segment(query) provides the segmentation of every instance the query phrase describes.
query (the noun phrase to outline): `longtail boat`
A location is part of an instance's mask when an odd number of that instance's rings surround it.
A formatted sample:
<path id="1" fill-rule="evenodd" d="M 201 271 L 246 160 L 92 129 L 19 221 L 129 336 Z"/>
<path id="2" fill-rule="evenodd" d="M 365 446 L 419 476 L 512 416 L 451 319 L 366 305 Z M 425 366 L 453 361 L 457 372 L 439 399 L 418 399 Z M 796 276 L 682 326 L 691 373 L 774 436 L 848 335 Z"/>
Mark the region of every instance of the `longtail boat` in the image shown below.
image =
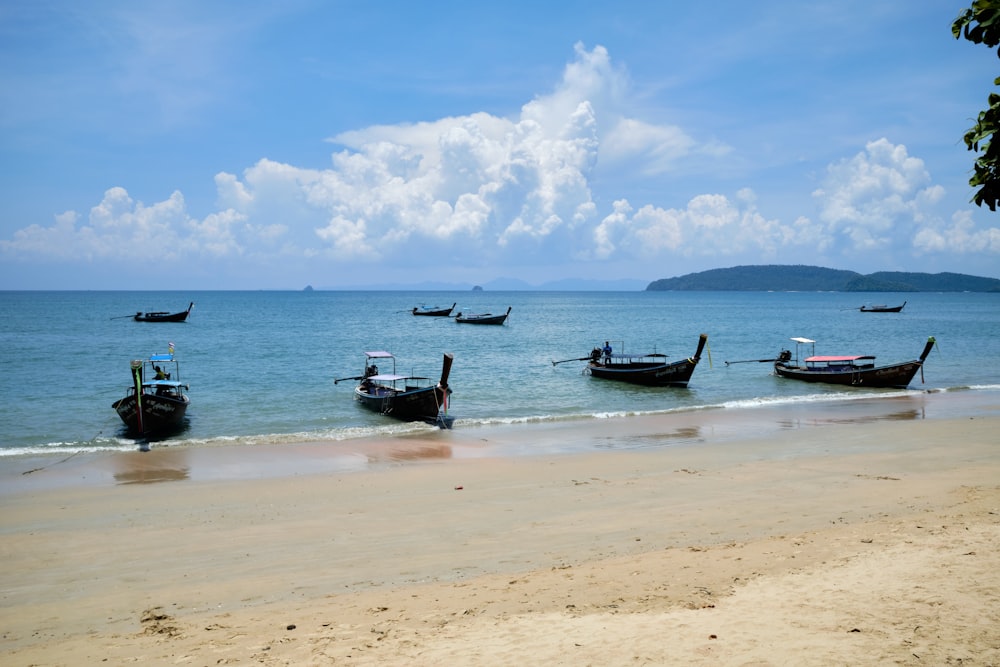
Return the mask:
<path id="1" fill-rule="evenodd" d="M 445 308 L 436 306 L 430 307 L 420 306 L 422 307 L 414 307 L 411 311 L 413 315 L 418 316 L 445 317 L 449 316 L 457 304 L 456 302 L 450 307 Z"/>
<path id="2" fill-rule="evenodd" d="M 781 377 L 810 382 L 878 388 L 906 388 L 923 364 L 936 342 L 935 337 L 929 337 L 919 359 L 881 366 L 875 366 L 875 355 L 815 355 L 815 341 L 807 338 L 797 337 L 790 339 L 796 343 L 796 351 L 794 359 L 790 350 L 783 350 L 774 362 L 774 372 Z M 811 345 L 813 354 L 799 361 L 799 348 L 804 345 Z"/>
<path id="3" fill-rule="evenodd" d="M 702 333 L 699 337 L 697 348 L 693 356 L 679 361 L 667 362 L 667 355 L 655 352 L 638 354 L 618 353 L 611 352 L 609 347 L 595 347 L 588 357 L 558 361 L 552 361 L 553 365 L 570 361 L 589 361 L 585 371 L 596 378 L 620 381 L 638 385 L 653 386 L 687 387 L 694 370 L 700 360 L 700 356 L 707 342 L 707 334 Z"/>
<path id="4" fill-rule="evenodd" d="M 147 359 L 132 360 L 130 364 L 132 383 L 125 396 L 112 404 L 130 434 L 138 435 L 157 434 L 176 429 L 181 425 L 190 402 L 189 397 L 183 392 L 190 387 L 179 380 L 179 364 L 171 349 L 169 353 L 152 355 Z"/>
<path id="5" fill-rule="evenodd" d="M 896 306 L 878 305 L 864 305 L 860 307 L 860 312 L 896 313 L 901 312 L 906 304 L 906 300 L 900 305 Z"/>
<path id="6" fill-rule="evenodd" d="M 455 321 L 459 323 L 481 324 L 492 325 L 503 325 L 511 312 L 512 307 L 508 307 L 506 312 L 499 315 L 495 315 L 491 313 L 473 314 L 464 315 L 460 311 L 455 317 Z"/>
<path id="7" fill-rule="evenodd" d="M 165 311 L 155 311 L 147 312 L 137 311 L 133 317 L 134 321 L 145 322 L 185 322 L 195 303 L 191 302 L 187 310 L 174 313 L 170 313 Z"/>
<path id="8" fill-rule="evenodd" d="M 375 412 L 404 421 L 423 421 L 436 424 L 444 428 L 450 427 L 452 420 L 447 414 L 448 400 L 453 390 L 447 385 L 453 360 L 453 354 L 444 353 L 441 376 L 436 384 L 430 384 L 431 378 L 396 373 L 396 357 L 388 351 L 365 351 L 364 356 L 364 373 L 359 376 L 335 379 L 335 384 L 347 380 L 359 380 L 354 392 L 355 398 L 364 407 Z M 385 366 L 391 363 L 391 370 L 377 368 L 379 363 Z"/>

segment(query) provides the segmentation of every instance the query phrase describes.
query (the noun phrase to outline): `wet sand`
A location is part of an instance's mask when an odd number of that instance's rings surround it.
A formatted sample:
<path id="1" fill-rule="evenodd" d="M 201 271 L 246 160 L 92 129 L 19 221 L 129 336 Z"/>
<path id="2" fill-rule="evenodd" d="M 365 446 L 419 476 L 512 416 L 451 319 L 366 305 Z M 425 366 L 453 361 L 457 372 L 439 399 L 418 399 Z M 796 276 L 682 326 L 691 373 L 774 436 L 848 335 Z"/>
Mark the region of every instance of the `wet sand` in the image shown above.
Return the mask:
<path id="1" fill-rule="evenodd" d="M 734 410 L 442 431 L 385 440 L 234 448 L 172 449 L 0 462 L 1 660 L 4 665 L 161 664 L 369 665 L 374 664 L 580 665 L 691 664 L 713 665 L 1000 664 L 1000 404 L 995 395 L 915 397 L 781 410 Z"/>

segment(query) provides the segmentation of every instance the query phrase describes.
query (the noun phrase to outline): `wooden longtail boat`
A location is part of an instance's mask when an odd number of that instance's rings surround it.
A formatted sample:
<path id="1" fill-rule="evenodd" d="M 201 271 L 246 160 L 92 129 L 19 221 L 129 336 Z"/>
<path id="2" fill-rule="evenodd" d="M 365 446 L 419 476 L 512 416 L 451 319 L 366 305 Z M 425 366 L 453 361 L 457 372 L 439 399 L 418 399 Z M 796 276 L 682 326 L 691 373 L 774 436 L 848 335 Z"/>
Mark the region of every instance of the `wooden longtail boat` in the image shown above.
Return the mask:
<path id="1" fill-rule="evenodd" d="M 179 428 L 185 416 L 190 400 L 184 392 L 189 386 L 181 382 L 179 376 L 179 364 L 172 352 L 152 355 L 147 360 L 134 360 L 130 362 L 133 383 L 124 397 L 113 403 L 113 407 L 131 434 L 143 436 L 149 434 L 166 432 Z"/>
<path id="2" fill-rule="evenodd" d="M 436 384 L 431 385 L 429 378 L 410 375 L 397 374 L 395 355 L 385 351 L 369 351 L 365 353 L 365 370 L 361 376 L 335 379 L 335 384 L 347 380 L 360 380 L 354 391 L 355 397 L 364 407 L 377 413 L 405 421 L 423 421 L 436 424 L 444 428 L 449 428 L 453 419 L 447 416 L 448 399 L 453 390 L 447 384 L 454 355 L 444 353 L 441 376 Z M 391 362 L 392 370 L 380 371 L 376 364 L 380 363 L 384 365 Z"/>
<path id="3" fill-rule="evenodd" d="M 576 360 L 589 360 L 585 371 L 596 378 L 620 381 L 638 385 L 682 387 L 687 386 L 707 341 L 707 334 L 701 334 L 695 354 L 689 358 L 674 362 L 666 362 L 667 355 L 658 353 L 631 354 L 621 353 L 606 354 L 600 347 L 594 347 L 590 356 Z"/>
<path id="4" fill-rule="evenodd" d="M 791 338 L 796 344 L 796 354 L 793 360 L 790 350 L 783 350 L 774 364 L 774 372 L 781 377 L 809 382 L 878 388 L 906 388 L 922 365 L 936 342 L 935 337 L 929 337 L 919 359 L 882 366 L 875 366 L 875 357 L 871 355 L 841 355 L 821 356 L 811 355 L 798 362 L 800 345 L 812 345 L 812 351 L 815 351 L 815 341 L 805 338 Z"/>
<path id="5" fill-rule="evenodd" d="M 146 312 L 138 311 L 133 317 L 134 321 L 145 322 L 185 322 L 195 303 L 191 302 L 187 310 L 174 313 L 169 313 L 165 311 L 158 311 Z"/>
<path id="6" fill-rule="evenodd" d="M 499 315 L 494 315 L 490 313 L 464 315 L 460 311 L 455 317 L 455 321 L 459 323 L 481 324 L 494 325 L 500 325 L 504 324 L 513 307 L 508 307 L 506 313 Z"/>
<path id="7" fill-rule="evenodd" d="M 900 305 L 896 306 L 878 305 L 865 305 L 860 308 L 860 312 L 870 312 L 893 313 L 901 312 L 906 304 L 906 300 Z"/>
<path id="8" fill-rule="evenodd" d="M 412 314 L 416 316 L 446 317 L 450 315 L 457 303 L 453 303 L 452 307 L 444 308 L 435 306 L 433 307 L 414 307 L 412 310 Z"/>

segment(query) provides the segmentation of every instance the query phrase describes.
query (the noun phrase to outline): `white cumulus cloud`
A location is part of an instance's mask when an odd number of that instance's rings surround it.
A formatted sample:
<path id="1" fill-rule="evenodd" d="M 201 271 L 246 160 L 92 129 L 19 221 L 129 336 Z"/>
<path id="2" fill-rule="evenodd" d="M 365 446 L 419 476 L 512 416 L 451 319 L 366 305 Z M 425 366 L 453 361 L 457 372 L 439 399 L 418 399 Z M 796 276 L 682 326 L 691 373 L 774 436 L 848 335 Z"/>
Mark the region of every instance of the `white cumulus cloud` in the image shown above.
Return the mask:
<path id="1" fill-rule="evenodd" d="M 941 187 L 933 184 L 922 160 L 909 155 L 905 146 L 892 144 L 885 137 L 868 143 L 863 152 L 829 166 L 823 187 L 813 192 L 821 207 L 819 218 L 831 235 L 845 237 L 856 250 L 872 250 L 892 245 L 900 235 L 910 237 L 924 220 L 924 206 L 940 199 L 943 193 Z"/>
<path id="2" fill-rule="evenodd" d="M 946 224 L 930 212 L 944 195 L 921 160 L 884 138 L 868 143 L 860 153 L 829 165 L 812 199 L 819 208 L 783 221 L 764 212 L 767 206 L 749 186 L 732 193 L 703 191 L 671 207 L 630 200 L 615 193 L 594 194 L 597 169 L 628 169 L 628 173 L 666 179 L 691 159 L 724 161 L 729 148 L 714 139 L 701 142 L 677 126 L 631 116 L 628 73 L 614 65 L 603 46 L 588 51 L 578 44 L 561 80 L 550 93 L 534 97 L 510 119 L 480 112 L 422 123 L 373 126 L 339 134 L 330 140 L 336 147 L 326 168 L 305 168 L 264 158 L 237 174 L 219 173 L 215 179 L 217 209 L 198 219 L 190 214 L 180 191 L 150 206 L 136 201 L 121 187 L 110 187 L 85 218 L 72 210 L 56 216 L 52 226 L 29 225 L 0 243 L 3 257 L 42 257 L 57 261 L 128 259 L 153 248 L 175 262 L 236 261 L 266 265 L 278 258 L 342 267 L 445 265 L 470 267 L 582 262 L 644 262 L 658 270 L 678 258 L 727 258 L 750 262 L 782 262 L 802 250 L 813 260 L 889 248 L 918 253 L 996 253 L 1000 247 L 1000 229 L 977 229 L 968 213 L 958 213 Z"/>

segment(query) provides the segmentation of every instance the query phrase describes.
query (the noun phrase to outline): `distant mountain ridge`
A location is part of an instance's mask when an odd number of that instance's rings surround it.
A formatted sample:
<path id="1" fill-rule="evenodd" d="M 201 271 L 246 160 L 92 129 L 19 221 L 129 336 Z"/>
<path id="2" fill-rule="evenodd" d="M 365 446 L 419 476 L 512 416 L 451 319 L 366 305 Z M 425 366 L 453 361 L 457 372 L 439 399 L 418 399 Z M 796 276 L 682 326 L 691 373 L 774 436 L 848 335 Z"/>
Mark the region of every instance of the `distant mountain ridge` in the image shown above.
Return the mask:
<path id="1" fill-rule="evenodd" d="M 831 291 L 854 292 L 1000 292 L 1000 279 L 953 273 L 878 272 L 866 275 L 850 271 L 803 265 L 748 265 L 706 271 L 652 281 L 646 288 L 647 291 Z"/>
<path id="2" fill-rule="evenodd" d="M 585 279 L 573 278 L 548 281 L 538 284 L 532 284 L 520 279 L 503 277 L 475 285 L 471 283 L 456 283 L 425 281 L 418 283 L 388 283 L 342 287 L 325 286 L 316 289 L 333 290 L 342 289 L 363 291 L 367 290 L 430 291 L 469 291 L 474 289 L 488 291 L 645 291 L 648 281 L 640 279 Z"/>

